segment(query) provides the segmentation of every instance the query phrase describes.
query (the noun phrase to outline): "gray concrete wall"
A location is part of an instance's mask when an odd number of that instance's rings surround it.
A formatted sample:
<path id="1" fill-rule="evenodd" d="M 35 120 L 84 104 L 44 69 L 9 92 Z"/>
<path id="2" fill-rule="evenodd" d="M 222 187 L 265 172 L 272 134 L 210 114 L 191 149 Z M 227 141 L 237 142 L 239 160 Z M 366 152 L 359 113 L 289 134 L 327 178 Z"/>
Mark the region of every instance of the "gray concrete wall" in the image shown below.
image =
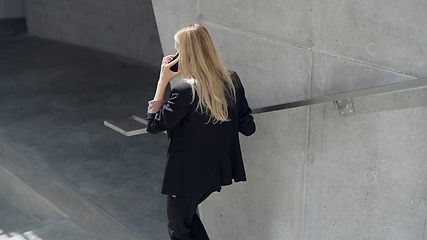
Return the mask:
<path id="1" fill-rule="evenodd" d="M 75 1 L 61 0 L 27 0 L 26 5 L 28 32 L 33 35 L 45 38 L 89 47 L 98 49 L 138 60 L 156 67 L 161 60 L 162 54 L 152 6 L 150 1 L 123 0 L 97 0 L 89 1 L 79 0 Z"/>
<path id="2" fill-rule="evenodd" d="M 0 19 L 5 18 L 20 18 L 25 17 L 24 0 L 0 0 Z"/>
<path id="3" fill-rule="evenodd" d="M 256 115 L 257 133 L 249 138 L 241 138 L 249 182 L 235 184 L 212 196 L 200 207 L 201 214 L 211 238 L 243 240 L 254 239 L 302 239 L 306 240 L 355 239 L 413 239 L 426 240 L 427 186 L 426 89 L 353 99 L 356 113 L 345 118 L 336 112 L 332 103 Z M 423 0 L 395 1 L 270 0 L 266 1 L 188 0 L 184 1 L 152 0 L 164 54 L 174 54 L 173 34 L 181 25 L 198 22 L 207 27 L 227 67 L 238 72 L 246 89 L 248 100 L 253 108 L 413 79 L 427 76 L 427 32 L 425 27 L 427 2 Z"/>

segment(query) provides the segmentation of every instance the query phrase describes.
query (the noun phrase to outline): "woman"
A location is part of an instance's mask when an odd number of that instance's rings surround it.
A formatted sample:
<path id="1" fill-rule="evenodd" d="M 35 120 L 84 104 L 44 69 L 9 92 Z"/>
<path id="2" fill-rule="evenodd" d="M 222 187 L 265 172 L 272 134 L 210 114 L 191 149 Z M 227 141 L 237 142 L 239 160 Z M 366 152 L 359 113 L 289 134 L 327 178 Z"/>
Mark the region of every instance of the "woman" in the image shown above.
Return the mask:
<path id="1" fill-rule="evenodd" d="M 164 56 L 154 99 L 149 102 L 147 117 L 148 126 L 147 131 L 153 134 L 167 130 L 169 140 L 168 157 L 162 188 L 162 193 L 167 195 L 167 210 L 169 234 L 172 240 L 185 239 L 209 239 L 201 221 L 196 213 L 198 205 L 214 191 L 220 191 L 222 186 L 229 185 L 234 182 L 246 180 L 239 140 L 239 132 L 247 136 L 255 133 L 255 124 L 248 105 L 243 87 L 238 76 L 235 72 L 229 72 L 222 64 L 208 32 L 202 25 L 193 24 L 180 29 L 175 35 L 175 49 L 179 53 L 179 57 L 173 60 L 174 55 Z M 165 90 L 169 82 L 178 75 L 182 78 L 180 83 L 172 89 L 169 100 L 163 101 Z M 179 62 L 178 71 L 174 73 L 170 68 Z"/>

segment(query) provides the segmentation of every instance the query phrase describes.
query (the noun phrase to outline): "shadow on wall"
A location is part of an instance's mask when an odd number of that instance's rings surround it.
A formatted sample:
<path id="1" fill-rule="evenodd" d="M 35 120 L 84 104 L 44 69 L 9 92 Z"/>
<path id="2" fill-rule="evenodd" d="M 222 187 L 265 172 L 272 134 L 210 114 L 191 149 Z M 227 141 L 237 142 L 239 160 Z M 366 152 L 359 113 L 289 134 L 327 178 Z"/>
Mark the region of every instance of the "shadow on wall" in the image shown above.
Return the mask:
<path id="1" fill-rule="evenodd" d="M 13 19 L 0 19 L 0 36 L 15 36 L 23 34 L 27 32 L 26 18 L 15 18 Z"/>
<path id="2" fill-rule="evenodd" d="M 21 18 L 25 17 L 25 15 L 24 0 L 0 0 L 0 19 L 7 18 Z"/>
<path id="3" fill-rule="evenodd" d="M 55 1 L 45 0 L 27 1 L 25 7 L 29 34 L 49 39 L 89 47 L 137 60 L 152 66 L 158 68 L 163 54 L 161 49 L 160 42 L 151 1 L 111 0 L 106 5 L 104 0 L 82 1 L 75 1 L 59 0 Z"/>

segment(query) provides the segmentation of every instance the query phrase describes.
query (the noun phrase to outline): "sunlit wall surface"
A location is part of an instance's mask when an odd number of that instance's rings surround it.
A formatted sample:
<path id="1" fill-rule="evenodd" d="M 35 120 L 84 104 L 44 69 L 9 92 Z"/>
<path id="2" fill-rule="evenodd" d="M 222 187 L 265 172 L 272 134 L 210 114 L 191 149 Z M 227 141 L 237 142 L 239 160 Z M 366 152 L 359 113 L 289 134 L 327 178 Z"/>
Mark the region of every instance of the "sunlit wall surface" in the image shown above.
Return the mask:
<path id="1" fill-rule="evenodd" d="M 306 240 L 355 239 L 426 239 L 427 181 L 427 126 L 426 89 L 352 99 L 356 113 L 342 117 L 330 103 L 255 115 L 258 131 L 253 137 L 241 139 L 249 182 L 235 184 L 212 196 L 201 207 L 201 214 L 211 238 L 243 240 L 254 239 L 302 239 Z M 173 35 L 180 26 L 196 22 L 204 24 L 210 32 L 226 66 L 239 74 L 245 87 L 250 105 L 254 108 L 414 79 L 427 76 L 427 32 L 425 27 L 427 2 L 423 0 L 395 1 L 332 1 L 306 0 L 262 1 L 152 0 L 155 15 L 164 54 L 174 54 Z"/>

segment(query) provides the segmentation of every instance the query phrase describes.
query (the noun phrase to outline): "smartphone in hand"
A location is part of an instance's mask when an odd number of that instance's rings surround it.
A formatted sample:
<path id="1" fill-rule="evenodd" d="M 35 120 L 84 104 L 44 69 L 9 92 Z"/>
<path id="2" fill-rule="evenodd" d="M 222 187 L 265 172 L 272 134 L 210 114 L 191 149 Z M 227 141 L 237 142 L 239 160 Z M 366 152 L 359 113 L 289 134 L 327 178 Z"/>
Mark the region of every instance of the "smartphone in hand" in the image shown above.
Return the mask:
<path id="1" fill-rule="evenodd" d="M 178 71 L 178 62 L 176 63 L 172 66 L 170 68 L 171 71 L 176 72 Z M 179 55 L 179 53 L 176 53 L 172 60 L 170 62 L 174 61 Z"/>

